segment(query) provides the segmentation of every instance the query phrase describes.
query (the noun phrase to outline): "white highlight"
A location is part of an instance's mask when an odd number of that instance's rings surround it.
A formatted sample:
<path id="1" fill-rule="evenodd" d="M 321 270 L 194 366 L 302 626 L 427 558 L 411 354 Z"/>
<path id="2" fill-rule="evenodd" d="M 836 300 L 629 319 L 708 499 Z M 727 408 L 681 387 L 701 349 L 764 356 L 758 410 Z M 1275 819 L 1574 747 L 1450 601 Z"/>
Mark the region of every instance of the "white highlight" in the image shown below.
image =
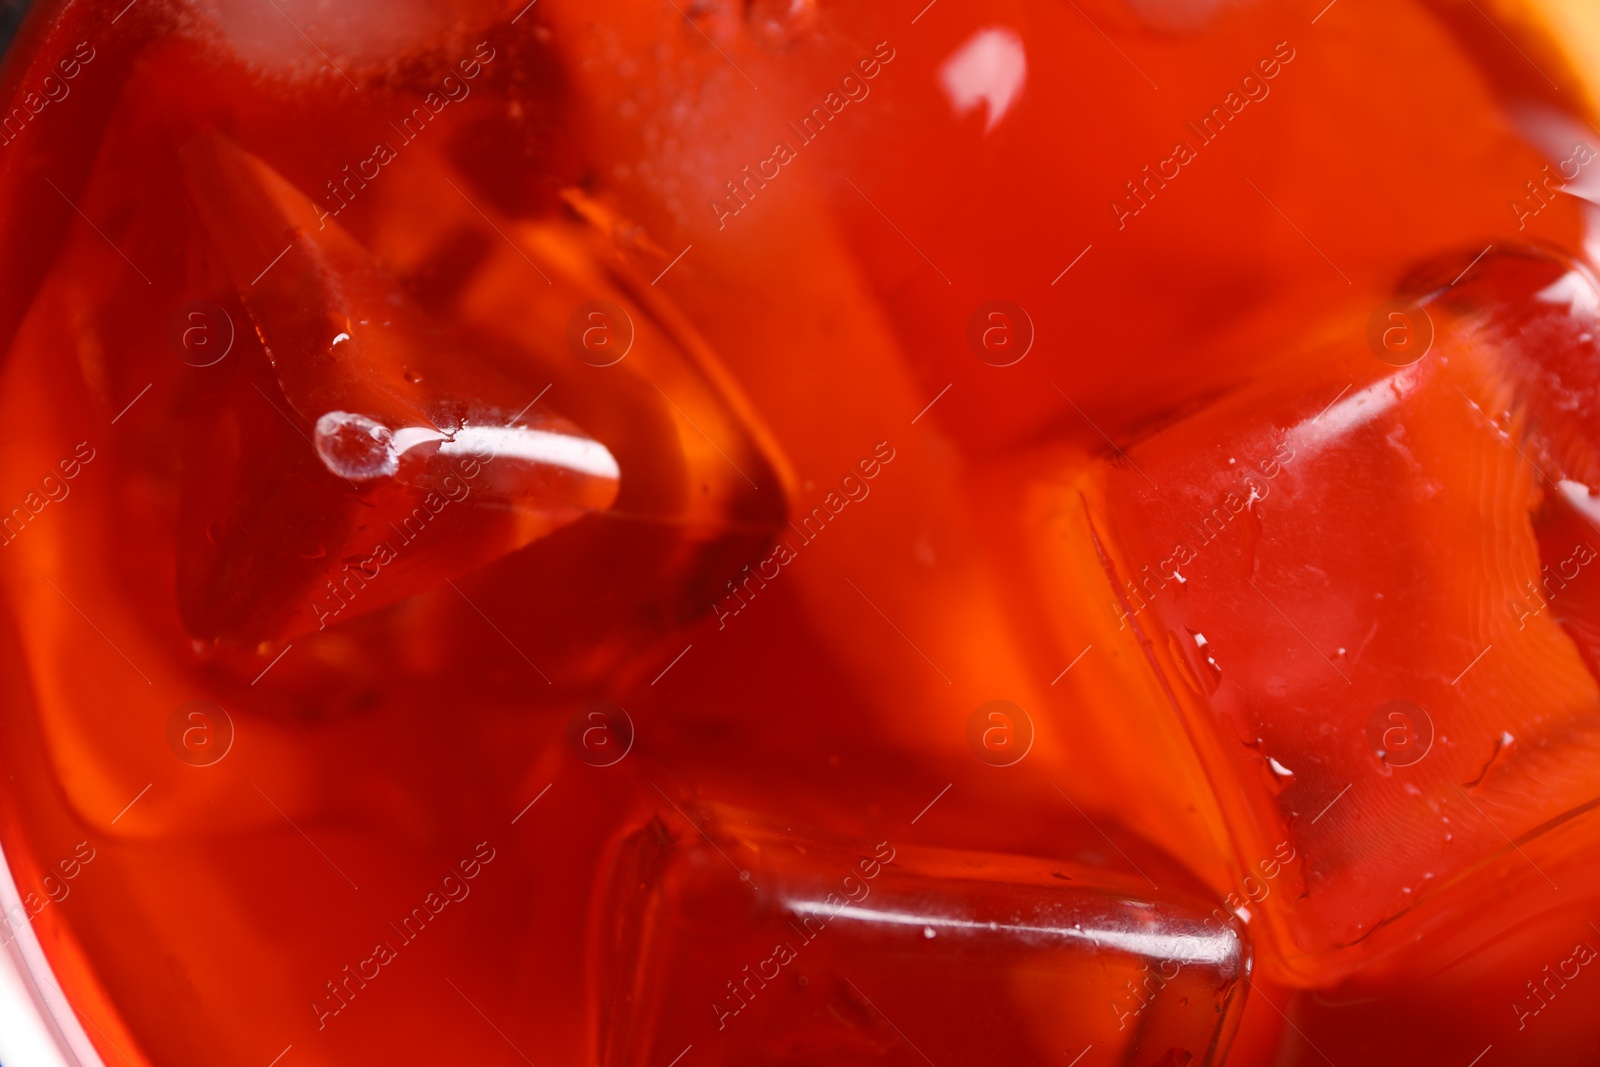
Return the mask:
<path id="1" fill-rule="evenodd" d="M 1586 277 L 1576 271 L 1571 271 L 1536 294 L 1536 299 L 1542 302 L 1567 308 L 1575 314 L 1594 315 L 1600 314 L 1600 295 Z"/>
<path id="2" fill-rule="evenodd" d="M 799 914 L 815 914 L 830 919 L 852 919 L 865 922 L 922 928 L 924 938 L 929 930 L 968 930 L 1084 941 L 1099 947 L 1108 947 L 1147 958 L 1169 959 L 1183 963 L 1223 964 L 1229 960 L 1233 946 L 1232 940 L 1214 936 L 1187 936 L 1132 929 L 1084 929 L 1078 926 L 1045 926 L 1016 922 L 982 922 L 950 916 L 934 916 L 876 909 L 854 905 L 832 905 L 818 901 L 790 900 L 785 904 Z"/>
<path id="3" fill-rule="evenodd" d="M 1591 523 L 1600 523 L 1600 499 L 1592 495 L 1588 486 L 1575 480 L 1564 479 L 1557 483 L 1563 495 L 1574 508 L 1587 517 Z"/>
<path id="4" fill-rule="evenodd" d="M 102 1063 L 52 973 L 4 855 L 0 851 L 0 910 L 8 919 L 0 925 L 0 986 L 0 1062 L 18 1067 L 99 1067 Z"/>
<path id="5" fill-rule="evenodd" d="M 981 104 L 986 106 L 987 119 L 984 131 L 986 135 L 997 125 L 1021 95 L 1026 82 L 1027 62 L 1022 40 L 1014 31 L 1003 27 L 989 27 L 978 31 L 953 53 L 940 67 L 938 78 L 955 116 L 959 119 L 974 110 Z"/>
<path id="6" fill-rule="evenodd" d="M 391 440 L 393 454 L 399 455 L 419 445 L 431 442 L 447 440 L 447 435 L 430 427 L 418 426 L 402 428 L 393 432 Z"/>
<path id="7" fill-rule="evenodd" d="M 1511 118 L 1521 133 L 1544 156 L 1560 186 L 1559 191 L 1593 203 L 1600 203 L 1600 159 L 1591 158 L 1589 163 L 1579 163 L 1577 149 L 1581 145 L 1600 156 L 1600 144 L 1592 128 L 1550 108 L 1539 106 L 1512 108 Z M 1548 195 L 1544 171 L 1524 176 Z M 1531 207 L 1538 207 L 1538 201 L 1524 188 L 1518 192 L 1518 197 Z"/>
<path id="8" fill-rule="evenodd" d="M 318 452 L 328 469 L 348 479 L 392 477 L 398 472 L 400 457 L 413 448 L 438 442 L 440 455 L 506 458 L 554 466 L 590 476 L 618 480 L 621 474 L 616 460 L 605 446 L 594 440 L 551 431 L 515 426 L 464 426 L 451 436 L 428 426 L 407 426 L 393 431 L 368 416 L 331 411 L 320 418 L 316 426 Z M 349 431 L 366 450 L 352 450 L 340 437 Z"/>
<path id="9" fill-rule="evenodd" d="M 1302 423 L 1292 431 L 1296 437 L 1295 444 L 1310 451 L 1315 451 L 1376 419 L 1393 407 L 1402 397 L 1417 388 L 1422 362 L 1400 370 L 1337 402 L 1316 418 Z"/>
<path id="10" fill-rule="evenodd" d="M 598 441 L 547 431 L 516 427 L 468 427 L 457 431 L 452 438 L 440 446 L 440 453 L 447 456 L 489 453 L 497 457 L 507 457 L 557 466 L 588 475 L 616 480 L 621 476 L 615 457 Z"/>

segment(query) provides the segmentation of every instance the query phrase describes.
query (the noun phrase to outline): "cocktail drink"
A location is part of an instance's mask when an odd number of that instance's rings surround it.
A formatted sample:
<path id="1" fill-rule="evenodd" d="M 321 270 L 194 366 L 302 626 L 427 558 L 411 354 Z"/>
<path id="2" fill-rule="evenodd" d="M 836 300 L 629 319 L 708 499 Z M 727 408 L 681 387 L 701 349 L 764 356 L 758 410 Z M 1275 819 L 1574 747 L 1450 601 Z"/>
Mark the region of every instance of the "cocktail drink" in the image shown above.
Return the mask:
<path id="1" fill-rule="evenodd" d="M 0 835 L 7 987 L 21 1006 L 0 1037 L 6 1067 L 40 1064 L 1011 1064 L 1588 1063 L 1594 1050 L 1600 835 L 1600 284 L 1592 263 L 1600 22 L 1576 2 L 1137 0 L 862 3 L 780 0 L 325 5 L 303 0 L 46 2 L 27 15 L 0 78 L 0 424 Z"/>

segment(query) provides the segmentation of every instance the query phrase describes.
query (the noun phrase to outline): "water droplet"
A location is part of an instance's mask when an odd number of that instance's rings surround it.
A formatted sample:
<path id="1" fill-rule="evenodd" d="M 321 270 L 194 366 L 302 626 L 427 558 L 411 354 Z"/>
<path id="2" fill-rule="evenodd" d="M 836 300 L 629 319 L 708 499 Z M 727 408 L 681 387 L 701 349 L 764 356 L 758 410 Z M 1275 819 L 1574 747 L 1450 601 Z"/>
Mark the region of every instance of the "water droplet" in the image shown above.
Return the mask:
<path id="1" fill-rule="evenodd" d="M 1210 698 L 1217 690 L 1220 679 L 1220 670 L 1205 652 L 1203 645 L 1197 651 L 1194 631 L 1187 631 L 1190 640 L 1186 640 L 1177 631 L 1169 629 L 1165 631 L 1168 647 L 1178 668 L 1177 674 L 1196 694 L 1204 698 Z"/>
<path id="2" fill-rule="evenodd" d="M 767 47 L 774 50 L 784 50 L 815 29 L 817 18 L 817 0 L 750 0 L 747 17 L 752 35 Z"/>
<path id="3" fill-rule="evenodd" d="M 330 471 L 349 480 L 365 480 L 394 475 L 398 469 L 398 456 L 393 444 L 393 435 L 388 427 L 364 415 L 334 411 L 323 414 L 317 421 L 315 429 L 315 444 L 318 454 Z"/>
<path id="4" fill-rule="evenodd" d="M 1264 761 L 1261 778 L 1274 796 L 1281 795 L 1294 783 L 1295 776 L 1293 771 L 1263 751 L 1263 741 L 1259 739 L 1249 747 L 1254 748 Z"/>
<path id="5" fill-rule="evenodd" d="M 1214 692 L 1216 683 L 1220 683 L 1222 675 L 1220 666 L 1211 654 L 1208 648 L 1208 641 L 1202 633 L 1190 630 L 1194 641 L 1205 664 L 1212 676 L 1212 691 Z"/>

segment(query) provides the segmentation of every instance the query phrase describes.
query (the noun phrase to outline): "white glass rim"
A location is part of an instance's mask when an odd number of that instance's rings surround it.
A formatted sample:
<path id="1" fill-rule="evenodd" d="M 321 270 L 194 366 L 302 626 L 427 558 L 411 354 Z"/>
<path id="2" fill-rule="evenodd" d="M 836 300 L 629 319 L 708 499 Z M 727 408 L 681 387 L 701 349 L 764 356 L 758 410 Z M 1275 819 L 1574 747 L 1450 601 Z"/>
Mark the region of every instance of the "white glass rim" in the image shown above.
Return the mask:
<path id="1" fill-rule="evenodd" d="M 7 1067 L 105 1067 L 53 973 L 23 901 L 4 852 L 0 846 L 0 935 L 4 940 L 0 948 L 0 1065 Z"/>

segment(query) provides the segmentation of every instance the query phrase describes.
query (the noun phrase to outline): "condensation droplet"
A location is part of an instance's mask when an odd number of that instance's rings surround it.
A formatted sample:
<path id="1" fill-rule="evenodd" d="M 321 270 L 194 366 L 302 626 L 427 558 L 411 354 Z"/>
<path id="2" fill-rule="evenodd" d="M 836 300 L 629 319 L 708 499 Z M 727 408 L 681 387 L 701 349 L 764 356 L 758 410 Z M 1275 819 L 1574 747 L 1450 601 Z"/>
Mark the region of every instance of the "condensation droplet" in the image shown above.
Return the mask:
<path id="1" fill-rule="evenodd" d="M 1208 641 L 1202 633 L 1190 630 L 1190 632 L 1201 655 L 1212 676 L 1211 689 L 1214 693 L 1216 685 L 1220 682 L 1222 675 L 1220 666 L 1210 652 L 1208 648 Z"/>
<path id="2" fill-rule="evenodd" d="M 1295 782 L 1294 771 L 1264 752 L 1262 739 L 1258 738 L 1251 746 L 1263 758 L 1264 764 L 1261 778 L 1274 796 L 1281 795 Z"/>
<path id="3" fill-rule="evenodd" d="M 750 0 L 747 15 L 750 31 L 755 38 L 770 49 L 782 51 L 815 30 L 817 21 L 817 0 Z"/>

